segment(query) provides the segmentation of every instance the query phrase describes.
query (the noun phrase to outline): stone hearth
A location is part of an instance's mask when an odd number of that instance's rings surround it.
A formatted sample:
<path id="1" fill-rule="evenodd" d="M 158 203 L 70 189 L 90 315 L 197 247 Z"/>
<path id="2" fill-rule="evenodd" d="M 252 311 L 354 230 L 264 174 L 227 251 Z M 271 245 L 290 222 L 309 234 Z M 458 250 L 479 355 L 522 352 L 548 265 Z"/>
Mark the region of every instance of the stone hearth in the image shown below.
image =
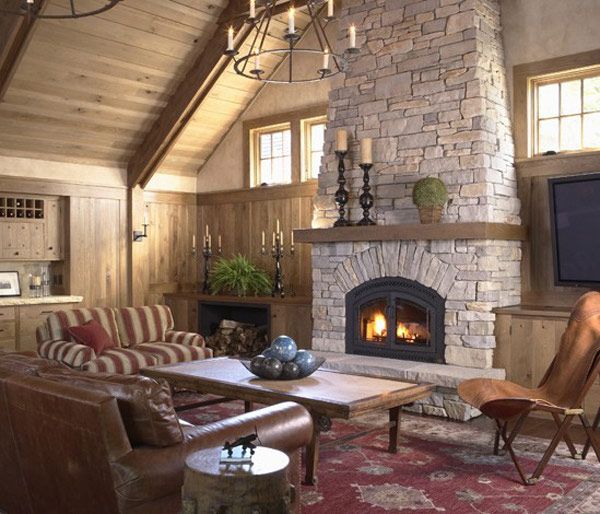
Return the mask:
<path id="1" fill-rule="evenodd" d="M 351 192 L 349 219 L 357 221 L 362 213 L 358 203 L 363 172 L 358 168 L 360 139 L 371 136 L 374 145 L 372 179 L 376 222 L 381 225 L 417 222 L 419 216 L 411 200 L 414 183 L 424 176 L 437 176 L 448 186 L 449 200 L 443 219 L 445 223 L 478 222 L 520 224 L 510 120 L 508 106 L 498 0 L 345 0 L 341 15 L 339 40 L 342 45 L 351 22 L 364 29 L 359 38 L 362 50 L 353 60 L 350 71 L 333 82 L 330 95 L 325 154 L 315 206 L 314 228 L 330 227 L 338 214 L 332 197 L 337 187 L 337 164 L 333 150 L 336 129 L 348 130 L 350 143 L 347 165 L 348 184 Z M 456 401 L 456 381 L 449 385 L 444 369 L 464 369 L 454 377 L 487 376 L 502 378 L 504 372 L 492 369 L 495 344 L 493 308 L 520 303 L 520 242 L 510 239 L 450 239 L 444 240 L 421 240 L 346 242 L 321 242 L 313 244 L 313 349 L 343 354 L 346 324 L 345 295 L 360 284 L 378 277 L 404 277 L 436 290 L 445 300 L 445 364 L 429 370 L 429 379 L 439 385 L 441 397 L 433 397 L 427 412 L 464 419 L 478 413 L 464 407 L 456 416 L 443 406 L 444 401 Z M 408 369 L 403 378 L 421 379 L 416 366 L 436 366 L 401 362 L 393 364 Z M 353 363 L 371 359 L 352 355 Z M 331 364 L 345 360 L 333 358 Z"/>

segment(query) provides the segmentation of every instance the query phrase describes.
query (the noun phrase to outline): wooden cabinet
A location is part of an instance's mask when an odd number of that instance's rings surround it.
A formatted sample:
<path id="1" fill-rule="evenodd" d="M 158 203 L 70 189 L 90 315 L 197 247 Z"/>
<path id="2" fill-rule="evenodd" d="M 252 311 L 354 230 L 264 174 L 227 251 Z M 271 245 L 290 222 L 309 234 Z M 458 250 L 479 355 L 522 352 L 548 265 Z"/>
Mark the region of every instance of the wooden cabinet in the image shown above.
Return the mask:
<path id="1" fill-rule="evenodd" d="M 312 331 L 312 307 L 311 303 L 305 304 L 296 304 L 274 303 L 271 308 L 270 338 L 272 340 L 279 335 L 285 334 L 293 338 L 297 343 L 299 348 L 306 349 L 311 349 Z"/>
<path id="2" fill-rule="evenodd" d="M 26 215 L 28 211 L 24 210 L 24 214 L 19 218 L 4 216 L 0 216 L 0 258 L 7 260 L 63 260 L 62 240 L 63 228 L 62 201 L 57 198 L 22 199 L 13 203 L 20 205 L 29 203 L 41 206 L 39 211 L 32 210 L 31 216 Z M 14 211 L 19 213 L 18 207 Z"/>
<path id="3" fill-rule="evenodd" d="M 78 304 L 72 303 L 58 303 L 54 304 L 22 305 L 6 307 L 0 307 L 0 349 L 8 351 L 37 351 L 36 328 L 44 323 L 48 315 L 56 311 L 73 309 L 78 307 Z"/>

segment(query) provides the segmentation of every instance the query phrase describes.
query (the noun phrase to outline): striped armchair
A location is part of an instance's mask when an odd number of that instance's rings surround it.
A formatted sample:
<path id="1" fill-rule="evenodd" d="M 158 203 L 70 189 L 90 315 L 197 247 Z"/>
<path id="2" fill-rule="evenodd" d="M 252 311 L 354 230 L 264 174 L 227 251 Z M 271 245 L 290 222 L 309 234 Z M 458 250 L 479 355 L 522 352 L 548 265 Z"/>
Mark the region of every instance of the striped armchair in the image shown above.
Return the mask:
<path id="1" fill-rule="evenodd" d="M 80 309 L 57 312 L 49 315 L 44 325 L 37 328 L 38 351 L 41 357 L 59 361 L 71 367 L 85 371 L 130 374 L 138 373 L 140 369 L 156 365 L 190 361 L 212 357 L 212 350 L 206 348 L 202 335 L 187 332 L 175 331 L 173 317 L 169 307 L 162 305 L 155 305 L 133 308 L 112 309 L 108 308 Z M 67 328 L 83 324 L 92 319 L 98 321 L 106 330 L 115 343 L 115 347 L 103 351 L 100 355 L 96 355 L 93 349 L 74 341 Z"/>

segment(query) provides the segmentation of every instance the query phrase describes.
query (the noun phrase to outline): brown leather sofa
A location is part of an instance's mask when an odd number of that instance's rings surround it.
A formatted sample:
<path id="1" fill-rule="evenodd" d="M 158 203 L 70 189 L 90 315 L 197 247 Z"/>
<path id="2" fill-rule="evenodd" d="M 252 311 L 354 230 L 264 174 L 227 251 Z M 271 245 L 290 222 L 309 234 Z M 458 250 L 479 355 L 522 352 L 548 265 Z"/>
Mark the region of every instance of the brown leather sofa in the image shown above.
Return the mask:
<path id="1" fill-rule="evenodd" d="M 87 388 L 84 384 L 91 374 L 75 373 L 73 386 L 67 379 L 70 372 L 57 363 L 28 356 L 5 354 L 0 356 L 0 510 L 10 514 L 111 514 L 115 513 L 174 514 L 179 512 L 185 460 L 188 455 L 199 449 L 221 445 L 226 441 L 257 431 L 263 445 L 282 450 L 291 457 L 290 480 L 299 492 L 300 476 L 300 451 L 312 438 L 312 419 L 301 405 L 287 402 L 208 425 L 195 427 L 181 427 L 182 442 L 162 447 L 132 444 L 127 417 L 119 400 L 109 393 Z"/>

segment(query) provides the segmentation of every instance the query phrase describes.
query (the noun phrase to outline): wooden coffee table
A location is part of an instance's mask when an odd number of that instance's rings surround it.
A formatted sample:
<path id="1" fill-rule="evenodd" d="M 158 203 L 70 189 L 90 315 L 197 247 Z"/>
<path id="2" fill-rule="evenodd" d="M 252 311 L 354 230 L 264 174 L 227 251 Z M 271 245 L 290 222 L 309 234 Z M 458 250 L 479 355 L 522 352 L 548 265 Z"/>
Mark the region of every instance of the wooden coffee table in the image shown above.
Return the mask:
<path id="1" fill-rule="evenodd" d="M 396 454 L 400 435 L 400 408 L 430 395 L 436 385 L 428 383 L 419 383 L 344 373 L 331 370 L 319 370 L 310 376 L 303 379 L 288 381 L 275 381 L 258 378 L 248 371 L 239 360 L 225 357 L 141 369 L 141 374 L 154 378 L 164 379 L 173 387 L 181 387 L 201 393 L 217 395 L 232 400 L 243 400 L 247 410 L 252 410 L 252 403 L 273 404 L 285 401 L 297 402 L 309 410 L 314 420 L 314 436 L 307 450 L 306 483 L 316 484 L 319 453 L 319 434 L 331 429 L 331 419 L 351 419 L 385 409 L 389 412 L 389 422 L 383 426 L 352 434 L 326 444 L 338 444 L 384 428 L 389 428 L 389 451 Z"/>

